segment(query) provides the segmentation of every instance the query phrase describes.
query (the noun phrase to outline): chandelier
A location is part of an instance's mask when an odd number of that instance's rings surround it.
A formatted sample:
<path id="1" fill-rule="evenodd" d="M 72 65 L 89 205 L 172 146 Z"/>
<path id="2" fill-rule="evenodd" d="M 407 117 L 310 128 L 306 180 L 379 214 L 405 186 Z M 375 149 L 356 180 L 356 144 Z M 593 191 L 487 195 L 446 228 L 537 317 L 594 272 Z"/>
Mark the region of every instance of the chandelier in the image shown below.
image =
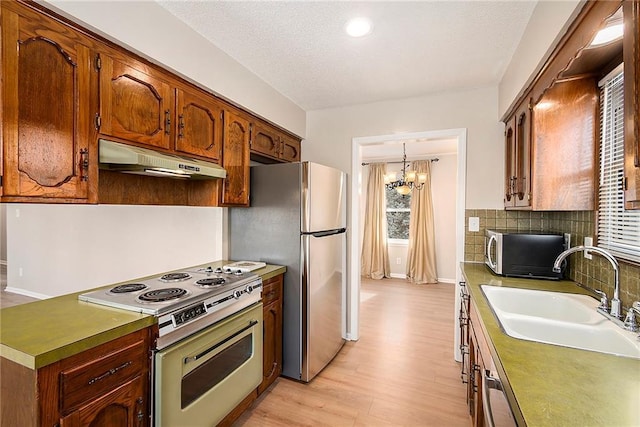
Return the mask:
<path id="1" fill-rule="evenodd" d="M 386 174 L 384 177 L 385 186 L 390 189 L 395 189 L 400 195 L 408 195 L 413 189 L 418 190 L 422 189 L 427 179 L 427 173 L 418 173 L 412 170 L 408 170 L 409 166 L 406 159 L 406 147 L 404 142 L 403 144 L 403 155 L 402 168 L 399 174 L 394 172 Z"/>

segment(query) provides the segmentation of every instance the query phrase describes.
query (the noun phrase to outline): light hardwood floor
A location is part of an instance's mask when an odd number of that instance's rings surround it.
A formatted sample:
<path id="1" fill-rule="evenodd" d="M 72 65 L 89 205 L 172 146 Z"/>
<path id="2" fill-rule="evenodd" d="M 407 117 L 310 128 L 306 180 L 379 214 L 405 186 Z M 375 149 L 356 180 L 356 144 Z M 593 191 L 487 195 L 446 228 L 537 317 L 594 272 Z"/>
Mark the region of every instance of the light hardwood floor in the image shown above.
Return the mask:
<path id="1" fill-rule="evenodd" d="M 280 377 L 233 426 L 443 426 L 468 426 L 470 422 L 465 397 L 465 388 L 460 379 L 460 365 L 453 360 L 454 310 L 454 286 L 450 284 L 426 285 L 412 285 L 403 280 L 387 279 L 381 281 L 363 280 L 361 290 L 360 339 L 355 342 L 347 342 L 335 359 L 308 385 Z"/>
<path id="2" fill-rule="evenodd" d="M 6 291 L 7 282 L 6 278 L 7 276 L 6 265 L 0 263 L 0 309 L 12 306 L 30 302 L 37 301 L 37 299 L 25 296 L 18 294 L 7 292 Z"/>

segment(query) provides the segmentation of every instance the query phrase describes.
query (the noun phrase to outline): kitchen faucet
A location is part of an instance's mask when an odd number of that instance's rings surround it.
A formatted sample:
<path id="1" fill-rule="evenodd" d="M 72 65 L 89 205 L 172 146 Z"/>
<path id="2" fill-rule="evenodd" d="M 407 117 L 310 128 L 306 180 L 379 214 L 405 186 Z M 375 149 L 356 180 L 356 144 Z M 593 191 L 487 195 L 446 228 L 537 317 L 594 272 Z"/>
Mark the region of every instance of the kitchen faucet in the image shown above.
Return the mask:
<path id="1" fill-rule="evenodd" d="M 621 302 L 619 298 L 619 264 L 612 254 L 605 250 L 594 246 L 585 246 L 581 245 L 570 248 L 559 254 L 554 263 L 553 268 L 553 272 L 560 272 L 561 270 L 560 265 L 564 259 L 573 253 L 581 251 L 588 252 L 594 252 L 602 256 L 610 262 L 614 270 L 614 295 L 611 304 L 610 315 L 618 320 L 621 316 Z M 607 307 L 600 306 L 604 309 Z M 605 300 L 606 296 L 602 299 Z"/>

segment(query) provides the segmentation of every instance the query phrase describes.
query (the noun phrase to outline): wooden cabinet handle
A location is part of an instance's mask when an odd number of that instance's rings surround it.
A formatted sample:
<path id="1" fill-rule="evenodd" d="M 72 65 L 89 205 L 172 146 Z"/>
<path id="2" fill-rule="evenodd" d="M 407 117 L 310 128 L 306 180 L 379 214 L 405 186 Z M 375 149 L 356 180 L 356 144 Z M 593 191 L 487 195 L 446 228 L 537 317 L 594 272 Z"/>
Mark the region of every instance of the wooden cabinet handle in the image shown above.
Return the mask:
<path id="1" fill-rule="evenodd" d="M 170 134 L 171 121 L 170 116 L 170 110 L 168 109 L 166 110 L 165 111 L 165 134 L 168 135 Z"/>
<path id="2" fill-rule="evenodd" d="M 179 138 L 183 138 L 184 136 L 184 129 L 185 125 L 184 120 L 184 115 L 180 114 L 182 115 L 179 115 L 178 130 L 178 136 Z"/>
<path id="3" fill-rule="evenodd" d="M 88 171 L 89 167 L 88 150 L 87 148 L 84 148 L 80 150 L 80 175 L 81 181 L 88 181 Z"/>
<path id="4" fill-rule="evenodd" d="M 143 419 L 144 421 L 145 414 L 143 409 L 142 404 L 145 400 L 141 397 L 139 397 L 136 401 L 138 408 L 136 416 L 137 418 L 137 422 L 138 426 L 143 426 L 144 424 Z"/>
<path id="5" fill-rule="evenodd" d="M 117 367 L 113 368 L 106 372 L 100 375 L 89 380 L 88 385 L 91 385 L 98 381 L 100 381 L 104 379 L 133 364 L 133 362 L 132 361 L 128 361 Z"/>

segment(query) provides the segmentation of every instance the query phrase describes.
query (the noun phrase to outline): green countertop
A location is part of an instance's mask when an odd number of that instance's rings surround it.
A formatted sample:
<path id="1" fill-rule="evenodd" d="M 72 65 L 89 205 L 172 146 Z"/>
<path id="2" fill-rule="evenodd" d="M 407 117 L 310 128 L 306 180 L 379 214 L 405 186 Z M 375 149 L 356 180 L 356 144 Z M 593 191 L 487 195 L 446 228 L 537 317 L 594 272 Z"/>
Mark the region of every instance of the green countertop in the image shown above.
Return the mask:
<path id="1" fill-rule="evenodd" d="M 640 360 L 612 355 L 540 343 L 513 338 L 504 333 L 480 289 L 481 284 L 510 287 L 577 293 L 588 293 L 573 282 L 565 280 L 561 281 L 508 278 L 494 275 L 482 264 L 462 263 L 461 268 L 466 281 L 468 290 L 482 320 L 484 333 L 490 340 L 489 347 L 515 416 L 519 425 L 537 426 L 640 426 Z"/>
<path id="2" fill-rule="evenodd" d="M 0 356 L 33 369 L 37 369 L 96 346 L 157 323 L 156 318 L 152 316 L 90 303 L 78 301 L 78 295 L 87 291 L 80 292 L 6 308 L 0 310 Z M 254 271 L 265 280 L 285 272 L 287 267 L 271 265 Z M 201 265 L 195 267 L 208 266 L 219 267 L 230 261 L 218 261 Z M 111 284 L 104 287 L 111 287 L 116 284 Z"/>

